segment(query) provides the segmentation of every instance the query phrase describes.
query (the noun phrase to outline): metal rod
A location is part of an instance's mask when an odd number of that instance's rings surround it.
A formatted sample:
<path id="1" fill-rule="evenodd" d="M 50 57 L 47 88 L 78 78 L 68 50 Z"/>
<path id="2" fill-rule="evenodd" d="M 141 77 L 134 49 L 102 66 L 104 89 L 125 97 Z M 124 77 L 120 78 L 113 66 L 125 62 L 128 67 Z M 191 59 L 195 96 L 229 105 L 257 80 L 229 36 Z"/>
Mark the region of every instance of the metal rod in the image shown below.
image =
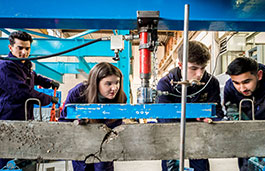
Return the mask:
<path id="1" fill-rule="evenodd" d="M 41 106 L 41 101 L 39 99 L 35 98 L 30 98 L 26 100 L 25 103 L 25 120 L 27 121 L 28 120 L 27 105 L 29 101 L 37 101 L 39 105 L 40 120 L 41 121 L 42 121 L 42 117 Z"/>
<path id="2" fill-rule="evenodd" d="M 252 106 L 252 120 L 255 120 L 255 113 L 254 104 L 254 100 L 248 99 L 244 98 L 246 99 L 242 99 L 240 102 L 239 107 L 239 120 L 243 119 L 242 118 L 242 103 L 245 101 L 250 101 Z"/>
<path id="3" fill-rule="evenodd" d="M 180 141 L 180 171 L 184 171 L 184 167 L 185 149 L 185 136 L 186 118 L 186 101 L 187 89 L 187 85 L 183 83 L 182 87 L 181 106 L 181 114 Z M 183 38 L 184 36 L 183 47 L 183 60 L 182 67 L 183 65 L 182 72 L 182 81 L 186 81 L 187 79 L 187 66 L 188 50 L 189 46 L 188 45 L 188 36 L 189 18 L 189 5 L 187 4 L 185 4 L 185 8 L 184 25 L 184 33 Z"/>

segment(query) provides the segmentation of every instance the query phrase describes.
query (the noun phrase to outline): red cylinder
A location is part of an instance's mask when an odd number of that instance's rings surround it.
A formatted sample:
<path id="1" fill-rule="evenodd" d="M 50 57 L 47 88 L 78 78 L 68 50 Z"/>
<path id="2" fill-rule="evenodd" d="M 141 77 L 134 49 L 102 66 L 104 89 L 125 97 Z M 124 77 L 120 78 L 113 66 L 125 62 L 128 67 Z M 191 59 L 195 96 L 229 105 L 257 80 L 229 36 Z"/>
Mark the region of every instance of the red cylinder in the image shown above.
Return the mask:
<path id="1" fill-rule="evenodd" d="M 146 32 L 141 32 L 140 35 L 140 48 L 141 46 L 140 53 L 140 74 L 147 74 L 151 73 L 151 53 L 146 46 L 148 39 L 148 33 Z M 144 48 L 142 47 L 145 46 Z"/>

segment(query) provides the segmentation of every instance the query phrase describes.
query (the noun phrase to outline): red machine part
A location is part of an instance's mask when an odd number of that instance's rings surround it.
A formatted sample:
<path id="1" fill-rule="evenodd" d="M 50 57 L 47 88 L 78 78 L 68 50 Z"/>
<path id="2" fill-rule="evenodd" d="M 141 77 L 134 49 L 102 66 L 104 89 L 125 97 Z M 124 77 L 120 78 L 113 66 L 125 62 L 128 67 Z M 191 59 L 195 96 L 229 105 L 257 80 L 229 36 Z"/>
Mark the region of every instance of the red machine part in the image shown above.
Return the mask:
<path id="1" fill-rule="evenodd" d="M 56 118 L 55 103 L 53 103 L 51 111 L 50 120 L 50 121 L 57 122 L 58 120 Z M 54 97 L 56 97 L 56 93 L 57 89 L 55 87 L 54 92 Z"/>
<path id="2" fill-rule="evenodd" d="M 144 47 L 143 49 L 143 46 L 140 50 L 140 74 L 147 74 L 151 73 L 151 55 L 150 51 L 147 46 L 145 46 L 148 42 L 148 32 L 140 32 L 140 46 L 143 45 Z"/>

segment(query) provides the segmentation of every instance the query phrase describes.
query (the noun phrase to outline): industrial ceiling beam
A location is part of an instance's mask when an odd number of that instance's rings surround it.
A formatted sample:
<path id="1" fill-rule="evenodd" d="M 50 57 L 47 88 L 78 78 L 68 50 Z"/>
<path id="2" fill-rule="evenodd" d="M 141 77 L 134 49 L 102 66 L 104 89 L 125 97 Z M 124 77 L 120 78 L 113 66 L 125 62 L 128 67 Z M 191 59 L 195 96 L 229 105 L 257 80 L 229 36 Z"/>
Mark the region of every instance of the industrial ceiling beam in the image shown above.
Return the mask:
<path id="1" fill-rule="evenodd" d="M 184 3 L 189 3 L 190 7 L 190 30 L 202 30 L 225 31 L 265 31 L 265 1 L 249 1 L 227 0 L 214 0 L 216 1 L 206 0 L 189 1 L 179 0 L 170 0 L 166 3 L 163 1 L 149 1 L 135 0 L 134 2 L 118 0 L 114 1 L 104 0 L 99 2 L 95 1 L 78 0 L 74 2 L 70 0 L 57 0 L 55 5 L 51 2 L 31 0 L 23 1 L 17 1 L 1 0 L 0 23 L 0 28 L 41 28 L 64 29 L 122 29 L 131 30 L 137 28 L 136 15 L 136 11 L 152 10 L 153 11 L 160 11 L 161 18 L 158 27 L 159 30 L 183 30 L 184 8 Z"/>
<path id="2" fill-rule="evenodd" d="M 80 63 L 78 62 L 43 62 L 41 63 L 50 68 L 52 68 L 60 73 L 69 74 L 78 74 L 81 72 L 79 71 L 85 72 L 83 68 L 80 69 Z M 86 64 L 89 66 L 87 67 L 91 68 L 98 63 L 94 62 L 90 62 Z M 111 63 L 116 66 L 117 66 L 117 63 Z M 87 71 L 86 73 L 88 73 Z"/>
<path id="3" fill-rule="evenodd" d="M 67 38 L 68 39 L 75 39 L 80 38 L 88 34 L 93 33 L 100 30 L 96 29 L 92 29 L 94 30 L 87 30 L 78 34 L 75 35 Z"/>
<path id="4" fill-rule="evenodd" d="M 36 73 L 43 75 L 58 81 L 62 83 L 63 83 L 63 75 L 64 74 L 60 73 L 54 69 L 47 66 L 37 61 L 33 61 L 35 64 L 35 69 Z"/>
<path id="5" fill-rule="evenodd" d="M 34 38 L 34 41 L 32 42 L 31 55 L 34 56 L 39 56 L 48 55 L 66 50 L 86 43 L 93 40 L 81 39 L 50 39 Z M 110 49 L 110 42 L 108 41 L 102 41 L 82 48 L 65 54 L 61 56 L 114 56 L 114 51 L 113 53 Z M 9 51 L 8 47 L 7 47 L 9 43 L 7 38 L 0 38 L 0 55 L 7 55 Z"/>

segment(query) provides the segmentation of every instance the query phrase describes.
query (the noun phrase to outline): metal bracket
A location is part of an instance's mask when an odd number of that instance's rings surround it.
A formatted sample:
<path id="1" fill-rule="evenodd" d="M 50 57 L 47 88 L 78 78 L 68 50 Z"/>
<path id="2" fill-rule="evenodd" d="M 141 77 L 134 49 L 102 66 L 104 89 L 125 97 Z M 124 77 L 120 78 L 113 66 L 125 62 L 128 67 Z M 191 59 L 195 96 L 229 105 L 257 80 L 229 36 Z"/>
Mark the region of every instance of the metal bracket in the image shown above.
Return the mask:
<path id="1" fill-rule="evenodd" d="M 27 121 L 28 120 L 27 105 L 29 101 L 37 101 L 39 104 L 39 109 L 40 117 L 40 121 L 42 121 L 41 105 L 41 101 L 39 99 L 35 98 L 30 98 L 26 100 L 25 103 L 25 120 Z"/>
<path id="2" fill-rule="evenodd" d="M 239 104 L 239 120 L 241 120 L 242 114 L 242 108 L 241 110 L 242 106 L 242 103 L 245 101 L 250 101 L 252 105 L 252 120 L 255 120 L 255 113 L 254 108 L 254 104 L 253 100 L 249 99 L 242 99 Z"/>

